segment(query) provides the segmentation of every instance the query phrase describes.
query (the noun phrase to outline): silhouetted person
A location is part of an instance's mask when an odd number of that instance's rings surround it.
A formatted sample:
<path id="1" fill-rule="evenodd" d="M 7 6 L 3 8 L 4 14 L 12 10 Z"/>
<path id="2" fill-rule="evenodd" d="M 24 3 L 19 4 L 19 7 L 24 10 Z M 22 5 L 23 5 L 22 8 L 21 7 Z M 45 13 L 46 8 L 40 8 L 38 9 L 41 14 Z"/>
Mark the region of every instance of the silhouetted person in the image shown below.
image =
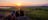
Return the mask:
<path id="1" fill-rule="evenodd" d="M 9 16 L 7 16 L 5 20 L 12 20 L 10 19 L 12 18 L 10 14 Z"/>
<path id="2" fill-rule="evenodd" d="M 28 16 L 24 16 L 24 10 L 21 10 L 17 11 L 16 12 L 17 20 L 30 20 L 30 19 Z M 20 15 L 19 12 L 20 11 Z"/>
<path id="3" fill-rule="evenodd" d="M 19 12 L 17 11 L 16 10 L 15 16 L 18 17 L 19 16 Z"/>
<path id="4" fill-rule="evenodd" d="M 16 17 L 20 16 L 24 16 L 24 11 L 22 10 L 17 10 L 15 16 L 16 14 Z M 19 14 L 19 12 L 20 12 L 20 13 Z"/>
<path id="5" fill-rule="evenodd" d="M 20 16 L 24 16 L 24 10 L 20 10 Z"/>
<path id="6" fill-rule="evenodd" d="M 15 20 L 15 16 L 14 18 L 15 11 L 12 11 L 11 15 L 6 16 L 5 19 L 6 20 Z"/>
<path id="7" fill-rule="evenodd" d="M 5 20 L 15 20 L 15 17 L 11 15 L 7 15 L 9 16 L 5 17 Z"/>
<path id="8" fill-rule="evenodd" d="M 13 10 L 11 15 L 13 16 L 13 15 L 17 12 Z"/>
<path id="9" fill-rule="evenodd" d="M 24 18 L 24 11 L 22 10 L 17 10 L 15 13 L 15 17 L 12 18 L 12 17 L 14 14 L 11 16 L 10 14 L 8 17 L 7 16 L 8 20 L 12 20 L 10 19 L 15 20 L 30 20 L 29 17 L 25 16 Z M 20 15 L 19 13 L 20 11 Z"/>
<path id="10" fill-rule="evenodd" d="M 3 16 L 4 15 L 0 14 L 0 20 L 2 20 Z"/>

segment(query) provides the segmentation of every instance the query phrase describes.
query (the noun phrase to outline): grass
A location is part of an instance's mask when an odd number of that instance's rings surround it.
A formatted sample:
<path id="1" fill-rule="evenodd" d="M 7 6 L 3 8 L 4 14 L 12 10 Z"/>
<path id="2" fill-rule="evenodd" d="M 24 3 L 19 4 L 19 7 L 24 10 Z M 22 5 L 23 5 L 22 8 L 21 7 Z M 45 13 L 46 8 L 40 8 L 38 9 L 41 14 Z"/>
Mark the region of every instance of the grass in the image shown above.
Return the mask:
<path id="1" fill-rule="evenodd" d="M 36 9 L 30 8 L 25 8 L 24 10 L 28 11 L 28 14 L 25 15 L 29 16 L 32 20 L 48 20 L 48 8 L 34 8 Z"/>
<path id="2" fill-rule="evenodd" d="M 27 14 L 26 15 L 30 17 L 30 18 L 34 20 L 34 19 L 37 20 L 48 20 L 48 9 L 44 8 L 41 8 L 41 10 L 37 9 L 38 10 L 34 9 L 34 10 L 32 8 L 28 8 L 24 9 L 27 10 L 32 11 Z"/>

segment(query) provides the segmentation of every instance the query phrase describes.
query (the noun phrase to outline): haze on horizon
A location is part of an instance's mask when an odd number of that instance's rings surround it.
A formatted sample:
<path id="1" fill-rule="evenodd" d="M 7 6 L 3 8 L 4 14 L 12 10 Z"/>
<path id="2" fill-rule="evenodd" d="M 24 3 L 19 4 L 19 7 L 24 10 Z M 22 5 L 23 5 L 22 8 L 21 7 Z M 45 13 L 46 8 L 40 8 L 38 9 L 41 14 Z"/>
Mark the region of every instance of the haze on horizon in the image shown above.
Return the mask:
<path id="1" fill-rule="evenodd" d="M 46 0 L 0 0 L 0 6 L 16 6 L 16 3 L 20 3 L 24 6 L 37 6 L 48 3 L 48 1 Z"/>

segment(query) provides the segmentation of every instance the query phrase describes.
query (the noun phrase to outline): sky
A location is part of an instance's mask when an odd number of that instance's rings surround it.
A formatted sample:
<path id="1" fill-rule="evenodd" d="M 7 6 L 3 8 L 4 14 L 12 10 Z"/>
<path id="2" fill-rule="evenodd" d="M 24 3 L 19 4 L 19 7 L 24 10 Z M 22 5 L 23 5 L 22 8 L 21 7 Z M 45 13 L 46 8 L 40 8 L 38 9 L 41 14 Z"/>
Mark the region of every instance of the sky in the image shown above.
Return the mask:
<path id="1" fill-rule="evenodd" d="M 48 1 L 46 0 L 0 0 L 0 6 L 16 6 L 16 3 L 20 3 L 24 6 L 40 6 L 40 5 L 48 3 Z"/>

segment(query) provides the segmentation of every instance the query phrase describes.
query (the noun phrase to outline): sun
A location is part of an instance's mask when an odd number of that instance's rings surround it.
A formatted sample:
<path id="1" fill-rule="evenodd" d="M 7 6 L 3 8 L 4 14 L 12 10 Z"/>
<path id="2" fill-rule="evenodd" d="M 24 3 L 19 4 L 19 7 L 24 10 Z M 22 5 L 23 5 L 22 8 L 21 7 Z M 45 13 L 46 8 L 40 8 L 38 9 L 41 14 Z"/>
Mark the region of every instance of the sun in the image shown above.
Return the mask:
<path id="1" fill-rule="evenodd" d="M 16 3 L 17 6 L 21 6 L 21 3 Z"/>
<path id="2" fill-rule="evenodd" d="M 16 7 L 16 9 L 20 10 L 20 9 L 22 5 L 21 3 L 15 3 Z"/>

